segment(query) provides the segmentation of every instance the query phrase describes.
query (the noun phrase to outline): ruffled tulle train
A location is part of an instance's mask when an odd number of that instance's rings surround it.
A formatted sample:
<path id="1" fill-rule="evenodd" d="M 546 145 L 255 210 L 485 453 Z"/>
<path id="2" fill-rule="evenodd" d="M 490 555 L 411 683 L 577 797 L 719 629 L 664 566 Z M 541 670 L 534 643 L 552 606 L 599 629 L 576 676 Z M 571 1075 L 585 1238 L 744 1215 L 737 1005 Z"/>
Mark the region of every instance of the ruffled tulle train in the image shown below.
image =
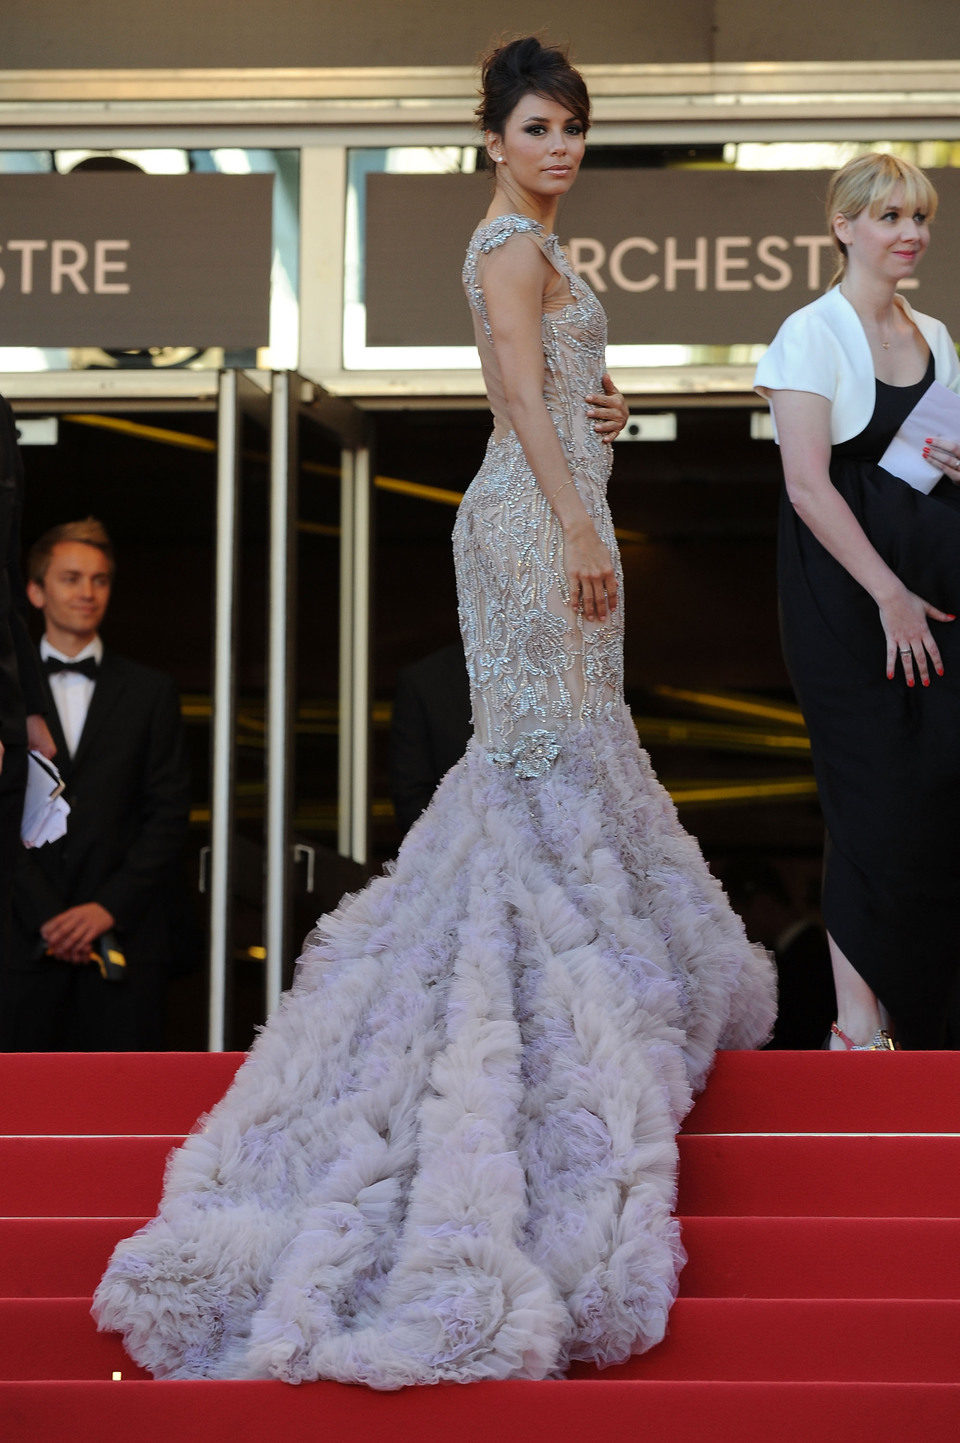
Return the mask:
<path id="1" fill-rule="evenodd" d="M 306 943 L 294 986 L 260 1036 L 229 1092 L 169 1162 L 161 1214 L 115 1252 L 93 1303 L 100 1329 L 122 1332 L 131 1355 L 158 1377 L 336 1379 L 389 1389 L 416 1383 L 556 1375 L 572 1358 L 614 1363 L 662 1338 L 683 1255 L 674 1217 L 678 1126 L 718 1047 L 752 1047 L 766 1039 L 774 1016 L 772 973 L 767 956 L 751 946 L 653 774 L 625 714 L 569 733 L 559 759 L 544 777 L 522 781 L 473 744 L 407 838 L 393 868 L 320 922 Z"/>

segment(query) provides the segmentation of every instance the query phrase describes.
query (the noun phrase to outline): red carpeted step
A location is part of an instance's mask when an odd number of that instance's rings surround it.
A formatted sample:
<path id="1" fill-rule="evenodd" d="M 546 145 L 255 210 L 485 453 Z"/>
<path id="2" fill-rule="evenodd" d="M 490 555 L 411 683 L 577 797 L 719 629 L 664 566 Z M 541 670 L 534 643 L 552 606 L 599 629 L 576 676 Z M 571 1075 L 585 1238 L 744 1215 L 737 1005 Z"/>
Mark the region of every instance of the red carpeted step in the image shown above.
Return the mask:
<path id="1" fill-rule="evenodd" d="M 853 1054 L 773 1051 L 719 1053 L 706 1090 L 687 1119 L 685 1132 L 822 1131 L 960 1131 L 960 1052 Z M 222 1096 L 242 1059 L 242 1054 L 157 1053 L 153 1054 L 0 1054 L 0 1133 L 184 1133 Z"/>
<path id="2" fill-rule="evenodd" d="M 680 1294 L 687 1297 L 848 1298 L 960 1298 L 960 1219 L 829 1217 L 684 1217 L 683 1238 L 689 1259 L 680 1276 Z"/>
<path id="3" fill-rule="evenodd" d="M 760 1217 L 691 1217 L 683 1219 L 683 1238 L 690 1258 L 680 1277 L 682 1297 L 747 1297 L 960 1298 L 960 1219 Z M 91 1218 L 0 1218 L 0 1297 L 85 1296 L 91 1294 L 116 1243 L 142 1226 L 145 1217 Z"/>
<path id="4" fill-rule="evenodd" d="M 113 1372 L 121 1372 L 124 1378 L 149 1378 L 148 1374 L 129 1359 L 118 1335 L 98 1333 L 90 1313 L 90 1298 L 0 1299 L 0 1376 L 4 1379 L 111 1379 Z"/>
<path id="5" fill-rule="evenodd" d="M 693 1135 L 681 1138 L 678 1211 L 682 1214 L 952 1217 L 960 1214 L 960 1137 L 858 1137 Z"/>
<path id="6" fill-rule="evenodd" d="M 912 1137 L 692 1136 L 680 1139 L 680 1213 L 705 1214 L 950 1217 L 960 1212 L 960 1138 Z M 165 1159 L 179 1138 L 44 1138 L 0 1139 L 0 1215 L 25 1216 L 149 1214 L 154 1210 L 160 1194 Z"/>
<path id="7" fill-rule="evenodd" d="M 111 1138 L 96 1137 L 74 1138 L 17 1137 L 0 1139 L 0 1216 L 30 1216 L 45 1217 L 83 1215 L 108 1216 L 150 1214 L 155 1210 L 161 1190 L 165 1161 L 172 1147 L 183 1139 L 162 1136 Z"/>
<path id="8" fill-rule="evenodd" d="M 138 1376 L 117 1338 L 95 1333 L 88 1296 L 113 1245 L 156 1207 L 167 1150 L 222 1095 L 240 1059 L 236 1055 L 0 1056 L 0 1132 L 61 1135 L 0 1138 L 0 1211 L 24 1213 L 0 1225 L 0 1366 L 5 1377 L 35 1380 L 0 1384 L 2 1442 L 118 1443 L 132 1434 L 142 1443 L 199 1435 L 209 1443 L 258 1429 L 264 1438 L 314 1439 L 320 1417 L 325 1437 L 386 1437 L 429 1443 L 434 1437 L 527 1439 L 533 1428 L 565 1438 L 577 1426 L 632 1440 L 642 1419 L 644 1435 L 677 1443 L 871 1441 L 879 1430 L 903 1443 L 951 1443 L 960 1430 L 957 1355 L 960 1327 L 960 1136 L 783 1136 L 792 1133 L 960 1133 L 960 1054 L 723 1054 L 681 1141 L 681 1207 L 690 1259 L 665 1343 L 644 1357 L 603 1373 L 583 1368 L 565 1383 L 414 1389 L 387 1396 L 335 1385 L 107 1383 L 112 1372 Z M 70 1134 L 158 1133 L 155 1137 L 63 1136 Z"/>
<path id="9" fill-rule="evenodd" d="M 687 1379 L 741 1381 L 903 1381 L 956 1383 L 960 1350 L 960 1301 L 952 1300 L 696 1299 L 686 1298 L 673 1305 L 666 1340 L 647 1353 L 601 1373 L 577 1364 L 570 1376 L 612 1379 Z"/>
<path id="10" fill-rule="evenodd" d="M 874 1443 L 879 1436 L 894 1443 L 955 1443 L 960 1406 L 960 1385 L 739 1383 L 646 1383 L 560 1381 L 413 1388 L 390 1394 L 326 1383 L 290 1387 L 280 1383 L 151 1382 L 84 1382 L 0 1383 L 0 1415 L 4 1420 L 4 1443 L 127 1443 L 164 1443 L 201 1437 L 204 1443 L 234 1443 L 246 1436 L 288 1443 L 388 1440 L 392 1443 L 491 1443 L 528 1443 L 531 1437 L 559 1440 L 597 1436 L 614 1443 L 822 1443 Z"/>
<path id="11" fill-rule="evenodd" d="M 164 1053 L 87 1053 L 0 1053 L 0 1134 L 129 1133 L 187 1134 L 202 1113 L 210 1110 L 227 1089 L 244 1055 L 237 1053 Z"/>
<path id="12" fill-rule="evenodd" d="M 580 1364 L 571 1371 L 574 1378 L 687 1379 L 739 1381 L 855 1381 L 956 1382 L 960 1337 L 960 1300 L 761 1300 L 680 1298 L 672 1311 L 667 1339 L 648 1353 L 602 1373 Z M 85 1299 L 0 1300 L 0 1375 L 6 1379 L 69 1378 L 109 1378 L 114 1370 L 137 1376 L 116 1335 L 97 1335 Z"/>
<path id="13" fill-rule="evenodd" d="M 719 1053 L 705 1090 L 686 1120 L 684 1132 L 960 1132 L 960 1051 L 849 1053 L 763 1051 Z"/>
<path id="14" fill-rule="evenodd" d="M 86 1296 L 92 1293 L 117 1242 L 135 1232 L 147 1219 L 142 1216 L 123 1217 L 0 1218 L 0 1297 L 35 1297 Z"/>

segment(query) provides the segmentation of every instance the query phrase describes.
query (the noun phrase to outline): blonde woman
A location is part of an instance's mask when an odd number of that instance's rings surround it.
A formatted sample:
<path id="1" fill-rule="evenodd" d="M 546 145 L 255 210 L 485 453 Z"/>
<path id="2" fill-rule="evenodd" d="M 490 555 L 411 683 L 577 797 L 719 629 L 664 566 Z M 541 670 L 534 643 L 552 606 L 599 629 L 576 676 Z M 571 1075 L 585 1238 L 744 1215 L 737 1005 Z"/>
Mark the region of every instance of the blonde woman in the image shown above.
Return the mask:
<path id="1" fill-rule="evenodd" d="M 838 253 L 838 271 L 827 293 L 787 319 L 757 370 L 757 389 L 771 400 L 787 491 L 780 511 L 779 570 L 782 636 L 788 667 L 809 728 L 827 839 L 823 902 L 836 984 L 838 1015 L 828 1043 L 837 1050 L 944 1046 L 947 1007 L 960 953 L 960 630 L 954 625 L 960 594 L 960 439 L 931 437 L 924 452 L 944 473 L 927 496 L 877 465 L 889 442 L 933 379 L 954 386 L 960 373 L 954 344 L 941 322 L 913 310 L 896 287 L 914 272 L 927 247 L 938 198 L 929 180 L 912 163 L 875 152 L 852 160 L 831 179 L 826 216 Z"/>

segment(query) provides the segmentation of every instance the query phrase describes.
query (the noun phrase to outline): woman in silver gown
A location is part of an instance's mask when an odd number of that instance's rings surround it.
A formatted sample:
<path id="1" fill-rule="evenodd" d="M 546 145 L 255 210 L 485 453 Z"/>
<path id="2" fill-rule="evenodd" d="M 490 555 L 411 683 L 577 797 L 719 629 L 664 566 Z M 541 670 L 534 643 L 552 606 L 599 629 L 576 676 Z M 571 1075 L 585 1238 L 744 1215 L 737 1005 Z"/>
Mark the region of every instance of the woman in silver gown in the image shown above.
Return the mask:
<path id="1" fill-rule="evenodd" d="M 93 1305 L 101 1329 L 122 1331 L 131 1355 L 159 1377 L 337 1379 L 388 1389 L 416 1383 L 557 1376 L 573 1358 L 615 1363 L 661 1339 L 683 1257 L 675 1218 L 676 1130 L 718 1047 L 754 1047 L 767 1038 L 775 1009 L 770 959 L 751 945 L 641 751 L 623 696 L 620 567 L 604 491 L 624 407 L 604 371 L 605 317 L 594 295 L 570 268 L 552 231 L 558 201 L 576 179 L 589 117 L 585 86 L 561 53 L 528 38 L 503 47 L 486 62 L 481 120 L 497 180 L 489 212 L 470 242 L 463 272 L 495 424 L 485 459 L 460 508 L 453 541 L 476 734 L 385 874 L 320 921 L 305 943 L 294 986 L 260 1036 L 229 1092 L 170 1161 L 159 1216 L 116 1249 Z"/>

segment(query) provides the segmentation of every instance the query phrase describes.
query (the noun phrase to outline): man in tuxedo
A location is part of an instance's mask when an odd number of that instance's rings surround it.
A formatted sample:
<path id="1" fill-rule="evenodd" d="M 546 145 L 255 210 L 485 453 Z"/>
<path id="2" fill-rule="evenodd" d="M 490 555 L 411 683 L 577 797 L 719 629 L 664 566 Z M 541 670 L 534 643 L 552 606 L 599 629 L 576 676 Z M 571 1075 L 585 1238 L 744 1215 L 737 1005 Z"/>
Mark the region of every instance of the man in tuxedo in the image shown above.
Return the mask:
<path id="1" fill-rule="evenodd" d="M 165 674 L 119 656 L 105 648 L 98 632 L 110 598 L 114 567 L 111 543 L 100 523 L 92 519 L 53 528 L 29 553 L 27 595 L 46 620 L 41 645 L 49 714 L 70 812 L 66 837 L 40 848 L 23 851 L 15 877 L 11 957 L 0 975 L 0 1045 L 6 1050 L 125 1050 L 162 1046 L 162 1014 L 167 966 L 177 941 L 170 928 L 170 907 L 189 812 L 189 781 L 184 758 L 179 702 L 173 681 Z M 104 971 L 91 955 L 113 949 L 124 965 Z"/>
<path id="2" fill-rule="evenodd" d="M 471 708 L 468 677 L 462 644 L 458 642 L 442 648 L 399 670 L 391 724 L 390 787 L 396 818 L 402 833 L 406 833 L 424 810 L 443 776 L 462 757 L 471 735 Z"/>
<path id="3" fill-rule="evenodd" d="M 21 575 L 19 559 L 23 474 L 13 415 L 7 401 L 0 397 L 0 966 L 9 949 L 9 909 L 14 870 L 19 852 L 28 747 L 33 747 L 52 759 L 55 748 L 44 718 L 46 703 L 38 658 L 27 631 L 26 618 L 29 609 Z"/>

